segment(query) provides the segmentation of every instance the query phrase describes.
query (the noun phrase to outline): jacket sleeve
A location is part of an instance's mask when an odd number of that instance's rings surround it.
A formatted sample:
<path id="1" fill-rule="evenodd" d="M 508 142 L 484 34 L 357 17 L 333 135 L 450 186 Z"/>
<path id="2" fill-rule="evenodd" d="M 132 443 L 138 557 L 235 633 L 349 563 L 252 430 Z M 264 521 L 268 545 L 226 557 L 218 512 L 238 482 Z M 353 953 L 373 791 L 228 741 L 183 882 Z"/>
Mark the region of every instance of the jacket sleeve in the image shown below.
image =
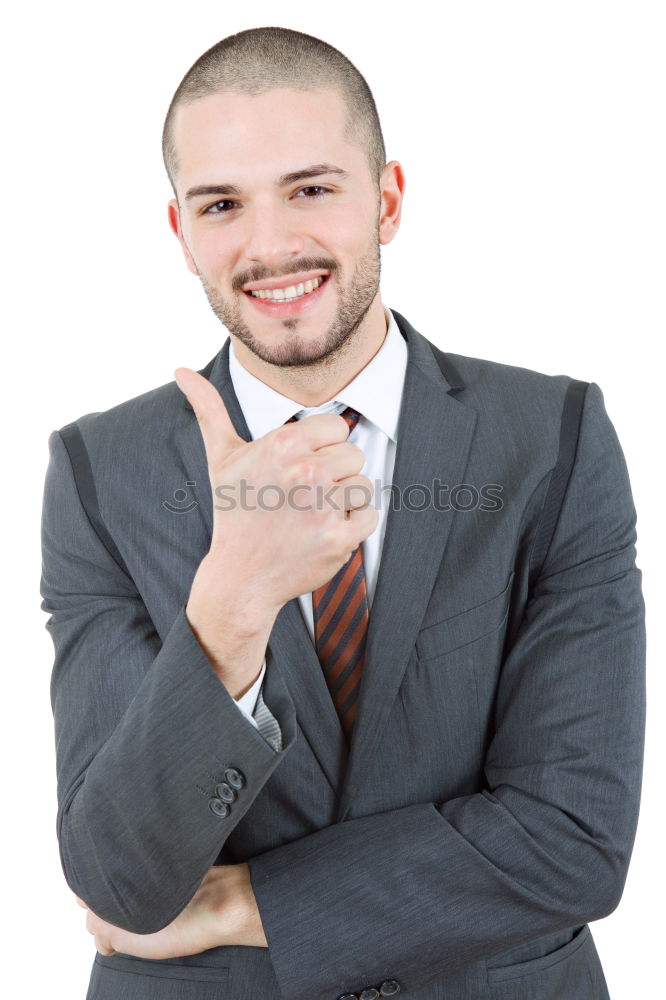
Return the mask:
<path id="1" fill-rule="evenodd" d="M 42 507 L 42 609 L 51 615 L 46 624 L 55 648 L 51 693 L 55 724 L 58 789 L 58 835 L 63 870 L 69 886 L 103 919 L 133 932 L 150 933 L 168 924 L 186 905 L 227 839 L 294 741 L 295 715 L 290 699 L 280 705 L 280 724 L 285 737 L 283 750 L 277 753 L 244 715 L 212 669 L 187 620 L 183 605 L 162 642 L 131 577 L 117 562 L 95 530 L 81 500 L 67 450 L 58 431 L 49 436 L 49 458 Z M 214 790 L 231 772 L 235 801 L 224 807 Z"/>
<path id="2" fill-rule="evenodd" d="M 644 677 L 645 641 L 641 573 L 635 564 L 636 517 L 624 457 L 597 384 L 591 383 L 587 392 L 576 459 L 547 559 L 511 648 L 505 652 L 497 692 L 493 736 L 484 763 L 485 787 L 478 793 L 439 803 L 421 802 L 383 813 L 349 819 L 260 855 L 249 861 L 252 882 L 280 988 L 292 1000 L 326 1000 L 392 978 L 408 993 L 458 969 L 537 938 L 605 916 L 616 907 L 622 893 L 635 834 L 641 788 L 645 702 Z"/>

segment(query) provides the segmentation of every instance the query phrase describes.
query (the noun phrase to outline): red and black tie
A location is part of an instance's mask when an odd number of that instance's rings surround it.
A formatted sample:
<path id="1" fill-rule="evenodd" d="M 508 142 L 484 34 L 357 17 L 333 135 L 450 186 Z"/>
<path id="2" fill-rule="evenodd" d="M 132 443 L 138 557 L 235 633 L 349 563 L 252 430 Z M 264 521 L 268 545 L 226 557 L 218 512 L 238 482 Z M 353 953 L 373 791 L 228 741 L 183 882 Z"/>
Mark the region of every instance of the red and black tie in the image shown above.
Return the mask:
<path id="1" fill-rule="evenodd" d="M 315 646 L 335 706 L 348 742 L 350 738 L 357 711 L 361 677 L 364 661 L 369 615 L 362 547 L 360 544 L 331 580 L 312 591 Z M 350 406 L 339 414 L 345 419 L 351 431 L 357 424 L 360 414 Z"/>

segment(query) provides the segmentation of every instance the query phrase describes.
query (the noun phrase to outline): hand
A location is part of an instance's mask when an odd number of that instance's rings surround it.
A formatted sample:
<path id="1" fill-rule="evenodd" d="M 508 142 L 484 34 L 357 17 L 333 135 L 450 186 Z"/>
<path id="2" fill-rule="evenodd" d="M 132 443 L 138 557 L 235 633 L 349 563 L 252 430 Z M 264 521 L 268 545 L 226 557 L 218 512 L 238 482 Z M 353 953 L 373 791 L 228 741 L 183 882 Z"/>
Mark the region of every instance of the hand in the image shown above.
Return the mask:
<path id="1" fill-rule="evenodd" d="M 251 884 L 248 865 L 243 863 L 236 865 L 216 866 L 209 870 L 191 901 L 173 922 L 158 932 L 144 935 L 132 933 L 108 923 L 89 910 L 81 899 L 76 897 L 78 903 L 87 911 L 86 928 L 94 937 L 97 951 L 103 955 L 120 953 L 148 959 L 163 959 L 193 955 L 214 947 L 232 945 L 268 947 Z"/>
<path id="2" fill-rule="evenodd" d="M 204 442 L 213 497 L 213 531 L 210 549 L 197 569 L 184 612 L 213 669 L 235 699 L 247 690 L 258 676 L 272 627 L 280 609 L 288 600 L 313 590 L 333 577 L 354 550 L 377 526 L 379 513 L 371 504 L 372 486 L 368 478 L 359 474 L 365 460 L 362 450 L 347 441 L 349 431 L 346 422 L 337 414 L 320 414 L 276 428 L 254 442 L 246 442 L 237 435 L 220 394 L 209 381 L 190 369 L 178 368 L 175 373 L 179 386 L 193 406 Z"/>
<path id="3" fill-rule="evenodd" d="M 372 505 L 372 484 L 368 478 L 359 474 L 366 460 L 362 450 L 347 441 L 349 432 L 346 422 L 337 414 L 320 414 L 276 428 L 256 441 L 246 442 L 237 435 L 220 394 L 209 381 L 190 369 L 178 368 L 175 372 L 177 383 L 192 405 L 201 430 L 213 492 L 214 520 L 210 555 L 222 554 L 217 565 L 218 577 L 229 577 L 229 557 L 233 560 L 234 587 L 245 582 L 248 594 L 256 604 L 277 611 L 290 599 L 313 590 L 333 577 L 357 546 L 378 526 L 378 511 Z M 241 502 L 241 480 L 247 485 L 245 503 Z M 208 574 L 207 585 L 212 585 L 215 573 Z"/>

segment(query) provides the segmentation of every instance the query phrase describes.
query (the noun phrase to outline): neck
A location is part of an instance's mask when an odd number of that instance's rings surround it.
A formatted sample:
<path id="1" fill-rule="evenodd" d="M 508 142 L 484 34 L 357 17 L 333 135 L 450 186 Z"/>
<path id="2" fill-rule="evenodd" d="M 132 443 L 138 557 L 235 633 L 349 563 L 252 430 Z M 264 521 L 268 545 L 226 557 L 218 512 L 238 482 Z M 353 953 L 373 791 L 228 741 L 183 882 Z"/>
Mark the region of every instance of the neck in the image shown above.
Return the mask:
<path id="1" fill-rule="evenodd" d="M 359 374 L 381 348 L 387 333 L 387 326 L 384 308 L 378 293 L 360 325 L 341 348 L 318 363 L 301 366 L 278 366 L 265 361 L 252 352 L 246 345 L 232 335 L 232 339 L 236 357 L 246 370 L 278 392 L 307 407 L 316 407 L 333 398 Z"/>

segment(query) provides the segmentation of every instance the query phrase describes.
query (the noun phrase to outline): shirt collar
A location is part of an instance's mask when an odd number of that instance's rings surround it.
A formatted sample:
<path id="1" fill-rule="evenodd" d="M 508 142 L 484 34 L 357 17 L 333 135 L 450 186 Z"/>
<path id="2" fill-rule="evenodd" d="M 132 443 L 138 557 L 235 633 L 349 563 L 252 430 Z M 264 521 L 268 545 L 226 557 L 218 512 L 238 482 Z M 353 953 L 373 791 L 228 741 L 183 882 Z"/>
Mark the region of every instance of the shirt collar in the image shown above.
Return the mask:
<path id="1" fill-rule="evenodd" d="M 251 434 L 254 440 L 283 424 L 296 413 L 301 417 L 323 412 L 341 412 L 347 405 L 354 408 L 395 442 L 397 442 L 397 429 L 408 354 L 407 345 L 390 310 L 385 308 L 385 314 L 388 326 L 386 336 L 378 352 L 350 383 L 338 392 L 332 399 L 317 407 L 304 408 L 297 402 L 281 394 L 248 371 L 236 358 L 232 339 L 229 351 L 229 370 L 235 392 Z"/>

